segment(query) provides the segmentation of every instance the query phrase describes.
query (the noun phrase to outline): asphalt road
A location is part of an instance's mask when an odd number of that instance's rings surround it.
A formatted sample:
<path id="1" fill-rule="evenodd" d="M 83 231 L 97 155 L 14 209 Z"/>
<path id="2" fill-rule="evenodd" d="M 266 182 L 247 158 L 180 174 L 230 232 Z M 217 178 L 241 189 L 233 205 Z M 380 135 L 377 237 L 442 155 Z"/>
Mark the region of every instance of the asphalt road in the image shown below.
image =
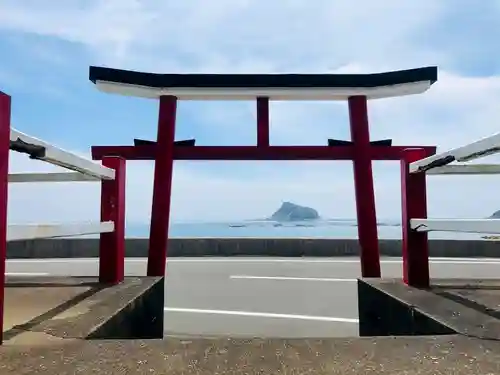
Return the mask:
<path id="1" fill-rule="evenodd" d="M 237 336 L 310 337 L 353 336 L 358 335 L 356 278 L 360 276 L 359 260 L 355 258 L 173 258 L 168 261 L 166 282 L 165 335 L 228 335 Z M 19 276 L 48 275 L 62 275 L 85 276 L 97 275 L 97 259 L 77 259 L 31 260 L 8 260 L 6 273 Z M 497 278 L 500 274 L 500 260 L 490 259 L 472 259 L 434 258 L 431 264 L 431 276 L 437 278 Z M 393 258 L 385 258 L 382 262 L 383 277 L 402 277 L 401 262 Z M 126 275 L 146 275 L 146 259 L 132 258 L 126 261 Z"/>

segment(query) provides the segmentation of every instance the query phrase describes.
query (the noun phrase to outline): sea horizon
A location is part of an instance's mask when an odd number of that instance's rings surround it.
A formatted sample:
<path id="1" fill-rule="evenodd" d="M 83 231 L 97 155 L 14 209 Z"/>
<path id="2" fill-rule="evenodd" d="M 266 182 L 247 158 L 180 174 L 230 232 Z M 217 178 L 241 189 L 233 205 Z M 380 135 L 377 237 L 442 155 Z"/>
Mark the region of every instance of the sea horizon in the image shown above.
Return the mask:
<path id="1" fill-rule="evenodd" d="M 182 221 L 172 221 L 169 226 L 169 238 L 310 238 L 353 239 L 358 238 L 357 220 L 350 218 L 323 218 L 325 219 L 288 222 L 281 222 L 265 219 L 220 220 L 214 221 L 204 220 Z M 378 234 L 380 239 L 402 239 L 401 221 L 394 219 L 384 219 L 378 221 Z M 133 238 L 148 238 L 150 223 L 127 222 L 126 227 L 126 237 Z M 479 240 L 484 235 L 471 233 L 435 232 L 430 232 L 429 239 L 450 239 Z"/>

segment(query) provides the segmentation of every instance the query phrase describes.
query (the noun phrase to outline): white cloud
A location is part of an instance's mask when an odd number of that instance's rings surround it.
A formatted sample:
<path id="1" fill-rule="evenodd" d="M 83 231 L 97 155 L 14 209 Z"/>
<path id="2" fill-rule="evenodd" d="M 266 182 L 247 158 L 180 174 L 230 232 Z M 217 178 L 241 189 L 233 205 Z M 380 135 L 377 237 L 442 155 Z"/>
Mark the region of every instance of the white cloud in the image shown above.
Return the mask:
<path id="1" fill-rule="evenodd" d="M 444 11 L 441 3 L 429 0 L 402 3 L 396 0 L 386 0 L 377 2 L 363 1 L 363 6 L 357 6 L 346 0 L 333 2 L 325 0 L 316 1 L 314 6 L 304 0 L 290 1 L 284 7 L 282 3 L 259 0 L 217 0 L 209 3 L 197 0 L 159 2 L 130 0 L 95 1 L 54 1 L 44 5 L 34 0 L 21 3 L 14 0 L 5 0 L 0 6 L 0 28 L 56 37 L 85 45 L 101 60 L 121 65 L 131 65 L 139 69 L 171 69 L 215 71 L 234 70 L 324 70 L 367 59 L 376 65 L 399 64 L 419 65 L 428 54 L 424 51 L 413 51 L 409 43 L 415 32 L 425 27 Z"/>
<path id="2" fill-rule="evenodd" d="M 259 173 L 259 167 L 252 163 L 257 171 L 243 180 L 229 176 L 221 178 L 213 174 L 203 173 L 199 163 L 178 162 L 174 172 L 173 207 L 174 218 L 179 221 L 187 221 L 199 218 L 208 218 L 216 220 L 259 218 L 267 216 L 269 208 L 279 205 L 282 200 L 293 200 L 316 206 L 323 203 L 325 195 L 331 203 L 331 207 L 325 207 L 324 214 L 338 213 L 342 216 L 352 217 L 352 208 L 345 204 L 345 195 L 353 197 L 351 180 L 345 179 L 339 183 L 333 175 L 320 179 L 319 171 L 323 168 L 317 163 L 306 163 L 296 163 L 297 173 L 289 173 L 290 167 L 289 163 L 286 171 L 278 172 L 284 162 L 272 164 L 278 170 L 275 174 Z M 9 190 L 9 220 L 13 222 L 53 222 L 71 220 L 97 220 L 99 213 L 99 182 L 73 182 L 69 183 L 25 183 L 11 184 Z M 132 222 L 145 221 L 149 216 L 151 208 L 153 163 L 149 162 L 129 162 L 127 170 L 127 218 Z M 11 172 L 61 171 L 60 169 L 41 162 L 29 160 L 26 156 L 12 153 L 11 158 Z M 336 170 L 349 171 L 349 164 L 344 162 Z M 227 164 L 219 163 L 218 168 L 226 168 Z M 341 202 L 342 206 L 340 210 L 335 209 Z M 306 185 L 303 180 L 309 181 Z"/>
<path id="3" fill-rule="evenodd" d="M 370 102 L 371 139 L 392 138 L 396 144 L 419 144 L 438 145 L 441 151 L 497 132 L 500 115 L 500 75 L 465 74 L 459 69 L 458 56 L 463 56 L 467 47 L 455 42 L 444 48 L 432 43 L 433 33 L 447 34 L 443 18 L 452 23 L 457 2 L 424 0 L 409 2 L 394 0 L 352 2 L 319 0 L 314 3 L 298 0 L 282 3 L 259 0 L 175 1 L 138 1 L 134 0 L 41 2 L 5 0 L 0 5 L 0 31 L 32 33 L 44 37 L 56 38 L 83 46 L 88 52 L 89 63 L 116 67 L 166 72 L 193 71 L 216 72 L 371 72 L 431 65 L 440 65 L 439 81 L 424 95 Z M 225 219 L 248 218 L 265 216 L 284 199 L 317 207 L 326 216 L 355 216 L 354 199 L 351 165 L 340 162 L 325 163 L 305 162 L 301 163 L 240 163 L 248 174 L 243 179 L 239 174 L 215 173 L 235 164 L 221 163 L 207 171 L 197 163 L 179 163 L 175 169 L 173 208 L 174 217 L 179 220 L 198 218 Z M 272 104 L 272 141 L 279 144 L 324 144 L 328 137 L 349 139 L 346 103 L 297 103 Z M 12 187 L 10 217 L 18 221 L 29 215 L 33 220 L 67 218 L 83 219 L 98 216 L 98 187 L 73 183 L 70 189 L 64 184 Z M 500 207 L 496 194 L 494 177 L 429 177 L 429 214 L 439 216 L 484 216 Z M 128 172 L 128 217 L 135 222 L 147 219 L 151 207 L 152 163 L 131 162 Z M 206 123 L 206 128 L 221 132 L 221 143 L 228 144 L 223 132 L 238 131 L 253 142 L 251 127 L 239 128 L 235 125 L 255 114 L 253 104 L 230 107 L 226 113 L 221 106 L 208 106 L 194 116 Z M 399 216 L 399 163 L 375 163 L 378 213 L 384 217 Z M 467 35 L 474 24 L 478 35 L 487 25 L 474 18 L 453 34 L 454 39 Z M 13 167 L 28 167 L 22 158 L 13 157 Z"/>

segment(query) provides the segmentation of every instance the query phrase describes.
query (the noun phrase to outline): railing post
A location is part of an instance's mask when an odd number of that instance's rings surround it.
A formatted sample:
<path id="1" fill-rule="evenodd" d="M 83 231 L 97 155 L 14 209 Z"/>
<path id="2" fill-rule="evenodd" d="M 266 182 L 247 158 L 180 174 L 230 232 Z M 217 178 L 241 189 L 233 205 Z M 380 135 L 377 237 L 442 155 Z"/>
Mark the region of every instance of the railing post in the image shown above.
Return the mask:
<path id="1" fill-rule="evenodd" d="M 125 196 L 126 174 L 126 160 L 120 157 L 110 156 L 106 156 L 101 160 L 104 166 L 115 170 L 115 180 L 102 180 L 101 187 L 101 222 L 110 221 L 114 222 L 115 228 L 113 232 L 100 234 L 99 255 L 99 281 L 105 283 L 111 283 L 115 284 L 123 281 L 124 277 L 125 245 Z"/>
<path id="2" fill-rule="evenodd" d="M 11 102 L 11 97 L 0 91 L 0 345 L 3 341 L 4 304 L 5 288 L 6 254 L 7 250 L 7 219 L 8 197 L 8 180 L 9 158 L 10 134 Z"/>
<path id="3" fill-rule="evenodd" d="M 410 220 L 416 218 L 427 218 L 426 179 L 425 173 L 419 173 L 409 174 L 409 164 L 427 156 L 424 149 L 408 149 L 403 151 L 401 163 L 402 213 L 402 237 L 403 277 L 403 281 L 408 285 L 415 287 L 424 288 L 429 287 L 430 283 L 429 276 L 429 262 L 428 239 L 427 232 L 418 232 L 411 229 Z"/>

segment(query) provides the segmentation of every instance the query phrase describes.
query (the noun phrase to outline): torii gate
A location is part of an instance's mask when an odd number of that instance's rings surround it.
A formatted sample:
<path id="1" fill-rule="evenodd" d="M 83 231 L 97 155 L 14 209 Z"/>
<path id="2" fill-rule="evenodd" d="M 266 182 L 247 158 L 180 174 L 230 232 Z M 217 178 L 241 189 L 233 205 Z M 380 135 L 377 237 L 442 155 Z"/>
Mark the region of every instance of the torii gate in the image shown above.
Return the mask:
<path id="1" fill-rule="evenodd" d="M 148 276 L 163 276 L 165 272 L 170 212 L 173 160 L 353 160 L 359 243 L 361 251 L 362 277 L 381 277 L 373 179 L 371 161 L 376 160 L 401 160 L 402 151 L 409 148 L 423 148 L 427 156 L 433 155 L 437 148 L 428 146 L 392 146 L 392 140 L 370 142 L 367 107 L 367 100 L 423 93 L 437 80 L 437 67 L 430 67 L 374 74 L 155 74 L 91 66 L 89 77 L 99 90 L 111 93 L 155 99 L 159 99 L 159 115 L 156 141 L 136 140 L 134 146 L 92 146 L 92 159 L 99 160 L 106 156 L 120 156 L 127 160 L 155 160 L 154 181 L 147 272 Z M 174 141 L 177 100 L 257 100 L 257 144 L 253 146 L 195 146 L 195 140 Z M 348 100 L 350 127 L 352 141 L 328 140 L 328 145 L 316 146 L 272 146 L 269 142 L 269 100 Z"/>

